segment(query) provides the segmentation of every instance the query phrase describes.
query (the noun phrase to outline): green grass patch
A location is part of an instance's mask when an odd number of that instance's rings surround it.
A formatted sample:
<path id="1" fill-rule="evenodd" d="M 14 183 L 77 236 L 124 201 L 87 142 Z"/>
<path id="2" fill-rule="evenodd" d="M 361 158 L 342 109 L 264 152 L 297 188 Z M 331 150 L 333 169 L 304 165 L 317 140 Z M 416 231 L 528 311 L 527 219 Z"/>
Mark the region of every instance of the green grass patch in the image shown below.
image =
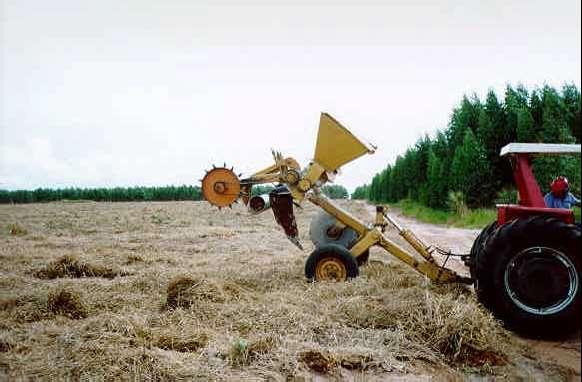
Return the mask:
<path id="1" fill-rule="evenodd" d="M 475 209 L 469 210 L 465 215 L 458 215 L 450 211 L 434 209 L 423 205 L 417 202 L 409 200 L 404 200 L 390 205 L 401 210 L 405 216 L 411 217 L 423 222 L 434 224 L 446 225 L 463 228 L 482 228 L 497 218 L 497 213 L 496 209 Z"/>
<path id="2" fill-rule="evenodd" d="M 389 204 L 399 209 L 406 216 L 411 217 L 423 222 L 435 224 L 447 225 L 462 228 L 482 228 L 497 218 L 497 212 L 495 208 L 487 209 L 475 209 L 469 210 L 466 214 L 461 216 L 452 211 L 440 210 L 431 208 L 411 200 L 406 199 L 396 203 Z M 581 207 L 574 207 L 575 222 L 581 222 Z"/>

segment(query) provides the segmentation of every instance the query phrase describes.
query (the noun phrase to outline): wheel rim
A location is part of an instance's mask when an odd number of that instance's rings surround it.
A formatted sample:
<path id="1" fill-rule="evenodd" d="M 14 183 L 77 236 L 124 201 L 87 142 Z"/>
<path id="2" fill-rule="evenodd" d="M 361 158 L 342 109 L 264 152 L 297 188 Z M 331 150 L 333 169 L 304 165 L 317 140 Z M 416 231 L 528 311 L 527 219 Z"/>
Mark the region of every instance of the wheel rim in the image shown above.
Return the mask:
<path id="1" fill-rule="evenodd" d="M 317 263 L 316 270 L 316 279 L 319 281 L 343 281 L 347 279 L 347 270 L 345 264 L 340 260 L 336 258 L 332 257 L 327 257 L 322 259 Z"/>
<path id="2" fill-rule="evenodd" d="M 572 303 L 578 291 L 579 285 L 579 278 L 572 260 L 563 253 L 554 249 L 546 247 L 531 247 L 520 252 L 510 260 L 506 267 L 504 275 L 504 284 L 506 292 L 512 301 L 524 311 L 538 315 L 548 315 L 560 312 Z"/>

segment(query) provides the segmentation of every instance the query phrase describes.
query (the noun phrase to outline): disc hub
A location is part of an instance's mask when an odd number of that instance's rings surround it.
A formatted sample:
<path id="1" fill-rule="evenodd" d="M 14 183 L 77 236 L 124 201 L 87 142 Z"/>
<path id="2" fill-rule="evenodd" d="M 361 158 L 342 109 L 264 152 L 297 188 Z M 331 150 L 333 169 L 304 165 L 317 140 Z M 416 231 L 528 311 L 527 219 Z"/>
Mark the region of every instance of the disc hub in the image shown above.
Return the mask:
<path id="1" fill-rule="evenodd" d="M 218 182 L 214 184 L 214 191 L 220 194 L 223 194 L 226 190 L 226 184 L 223 182 Z"/>
<path id="2" fill-rule="evenodd" d="M 328 257 L 319 261 L 316 267 L 316 279 L 320 281 L 343 281 L 347 279 L 347 270 L 345 266 L 342 261 L 336 258 L 332 257 Z"/>
<path id="3" fill-rule="evenodd" d="M 532 314 L 543 315 L 553 314 L 561 311 L 572 303 L 578 291 L 579 281 L 575 266 L 569 258 L 561 252 L 552 248 L 542 247 L 531 247 L 520 252 L 507 264 L 504 275 L 504 281 L 506 292 L 516 305 L 522 309 Z"/>

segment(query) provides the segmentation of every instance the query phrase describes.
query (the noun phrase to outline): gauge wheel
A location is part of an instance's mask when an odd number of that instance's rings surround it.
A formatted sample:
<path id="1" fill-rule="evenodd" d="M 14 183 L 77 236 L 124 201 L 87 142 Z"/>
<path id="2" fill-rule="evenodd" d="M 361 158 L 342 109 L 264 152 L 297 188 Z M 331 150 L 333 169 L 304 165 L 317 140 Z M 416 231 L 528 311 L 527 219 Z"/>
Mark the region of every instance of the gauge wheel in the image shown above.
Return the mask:
<path id="1" fill-rule="evenodd" d="M 329 244 L 334 244 L 342 246 L 347 249 L 351 249 L 358 239 L 358 235 L 356 231 L 349 227 L 337 230 L 335 226 L 337 221 L 336 218 L 324 211 L 320 211 L 311 221 L 309 231 L 311 240 L 316 247 Z M 362 266 L 366 265 L 369 259 L 369 249 L 356 257 L 357 266 Z"/>
<path id="2" fill-rule="evenodd" d="M 479 234 L 473 243 L 470 253 L 467 260 L 464 260 L 465 265 L 469 267 L 471 276 L 471 278 L 475 279 L 475 265 L 478 260 L 477 259 L 482 252 L 485 245 L 490 237 L 497 227 L 497 222 L 495 221 L 487 225 Z"/>
<path id="3" fill-rule="evenodd" d="M 359 273 L 357 261 L 346 248 L 342 246 L 334 244 L 326 244 L 318 247 L 311 253 L 306 262 L 305 267 L 305 274 L 308 280 L 313 281 L 337 281 L 335 282 L 345 281 L 357 277 Z"/>

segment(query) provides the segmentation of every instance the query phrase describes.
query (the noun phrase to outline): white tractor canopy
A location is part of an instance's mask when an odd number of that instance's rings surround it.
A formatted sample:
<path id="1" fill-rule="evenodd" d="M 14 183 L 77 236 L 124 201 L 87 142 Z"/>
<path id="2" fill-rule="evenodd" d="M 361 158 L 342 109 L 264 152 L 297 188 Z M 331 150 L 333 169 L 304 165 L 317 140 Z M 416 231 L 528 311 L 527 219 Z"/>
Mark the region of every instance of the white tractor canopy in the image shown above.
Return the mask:
<path id="1" fill-rule="evenodd" d="M 512 154 L 528 154 L 551 155 L 564 155 L 581 154 L 581 144 L 556 144 L 534 143 L 510 143 L 503 147 L 500 152 L 501 157 Z"/>

